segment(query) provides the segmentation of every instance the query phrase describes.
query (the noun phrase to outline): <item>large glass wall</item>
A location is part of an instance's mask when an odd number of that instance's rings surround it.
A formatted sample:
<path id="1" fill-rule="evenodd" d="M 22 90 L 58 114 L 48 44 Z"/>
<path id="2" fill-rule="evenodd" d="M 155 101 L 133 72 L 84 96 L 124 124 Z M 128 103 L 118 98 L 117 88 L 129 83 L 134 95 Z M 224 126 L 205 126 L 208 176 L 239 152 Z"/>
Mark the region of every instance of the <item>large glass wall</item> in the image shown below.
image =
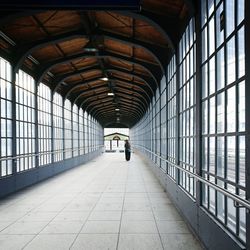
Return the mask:
<path id="1" fill-rule="evenodd" d="M 57 93 L 55 93 L 53 97 L 53 134 L 54 156 L 54 160 L 55 162 L 63 160 L 63 147 L 64 149 L 63 142 L 63 100 L 62 96 Z"/>
<path id="2" fill-rule="evenodd" d="M 160 152 L 162 158 L 166 159 L 166 137 L 166 113 L 167 115 L 166 108 L 167 110 L 166 101 L 166 79 L 164 76 L 161 81 L 160 92 L 161 92 L 160 99 L 160 139 L 160 146 L 161 154 Z M 166 162 L 163 160 L 161 160 L 161 167 L 165 172 L 166 170 Z"/>
<path id="3" fill-rule="evenodd" d="M 13 77 L 12 66 L 8 61 L 0 57 L 0 131 L 1 135 L 0 140 L 0 178 L 11 176 L 17 172 L 21 172 L 43 166 L 69 158 L 98 150 L 103 146 L 103 128 L 97 121 L 81 109 L 74 105 L 72 110 L 72 104 L 68 99 L 63 102 L 63 98 L 60 94 L 56 93 L 52 96 L 51 89 L 41 82 L 37 87 L 33 78 L 28 74 L 20 69 L 16 75 L 16 81 L 13 85 L 12 75 Z M 13 118 L 13 112 L 16 112 Z"/>
<path id="4" fill-rule="evenodd" d="M 176 96 L 177 96 L 176 74 L 176 58 L 174 55 L 168 66 L 167 73 L 167 87 L 166 92 L 167 98 L 166 96 L 167 102 L 167 124 L 166 128 L 167 138 L 167 159 L 170 163 L 168 164 L 167 165 L 167 171 L 168 175 L 175 179 L 175 175 L 176 173 L 175 169 L 172 165 L 171 163 L 176 163 L 177 159 L 176 151 L 177 137 L 177 104 L 177 100 Z"/>
<path id="5" fill-rule="evenodd" d="M 64 103 L 64 142 L 65 158 L 71 158 L 72 156 L 72 105 L 71 103 L 67 98 Z"/>
<path id="6" fill-rule="evenodd" d="M 0 177 L 9 175 L 13 173 L 12 166 L 12 160 L 7 158 L 12 156 L 12 94 L 11 71 L 11 65 L 7 61 L 0 57 L 0 102 L 1 118 L 0 129 L 1 133 L 0 148 Z"/>
<path id="7" fill-rule="evenodd" d="M 160 94 L 161 102 L 161 120 L 160 127 L 161 131 L 160 142 L 161 153 L 159 154 L 158 138 L 157 131 L 159 123 L 157 119 L 159 95 L 157 91 L 143 119 L 130 130 L 133 145 L 144 152 L 155 162 L 156 154 L 164 158 L 169 162 L 166 166 L 166 173 L 189 195 L 192 200 L 196 202 L 196 179 L 184 172 L 177 169 L 169 163 L 176 164 L 192 173 L 198 173 L 206 180 L 213 184 L 217 185 L 234 194 L 246 199 L 246 142 L 245 119 L 246 98 L 245 93 L 245 39 L 244 0 L 203 0 L 201 14 L 201 27 L 196 28 L 201 36 L 201 46 L 199 53 L 196 52 L 195 20 L 191 19 L 180 41 L 178 49 L 178 56 L 173 56 L 167 67 L 166 80 L 166 93 L 162 87 Z M 246 240 L 246 209 L 240 206 L 231 199 L 207 185 L 201 185 L 201 206 L 227 230 L 244 244 Z M 198 71 L 196 69 L 198 56 L 200 56 L 199 75 L 200 82 L 196 81 Z M 151 130 L 152 135 L 149 144 L 144 134 Z M 201 90 L 199 103 L 195 103 L 197 98 L 196 93 L 197 88 Z M 196 152 L 196 143 L 200 143 L 200 152 Z M 165 169 L 165 161 L 161 160 L 161 168 Z M 195 166 L 198 161 L 201 156 L 201 166 Z M 197 137 L 196 132 L 199 127 L 201 136 Z M 200 117 L 196 116 L 199 110 Z M 167 140 L 165 153 L 165 140 Z M 164 107 L 166 98 L 166 110 Z M 148 147 L 150 143 L 152 147 Z"/>
<path id="8" fill-rule="evenodd" d="M 85 153 L 86 155 L 89 151 L 88 152 L 89 148 L 89 127 L 88 118 L 88 114 L 85 110 L 84 115 L 84 131 L 85 147 Z"/>
<path id="9" fill-rule="evenodd" d="M 79 111 L 77 106 L 76 103 L 73 107 L 73 122 L 72 120 L 73 124 L 73 156 L 78 156 L 79 154 L 79 122 L 78 124 L 79 120 L 79 116 L 78 111 Z"/>
<path id="10" fill-rule="evenodd" d="M 160 155 L 161 151 L 161 131 L 160 126 L 161 126 L 160 122 L 161 122 L 160 102 L 160 90 L 159 87 L 156 91 L 156 96 L 155 113 L 155 140 L 156 154 Z M 160 158 L 156 157 L 158 158 L 155 158 L 156 163 L 160 166 Z"/>
<path id="11" fill-rule="evenodd" d="M 195 88 L 195 73 L 196 75 L 195 66 L 196 61 L 195 58 L 196 55 L 195 50 L 196 49 L 195 42 L 195 34 L 194 19 L 191 20 L 185 31 L 179 44 L 179 86 L 178 84 L 179 92 L 179 125 L 180 123 L 179 132 L 179 156 L 180 166 L 194 173 L 196 172 L 194 159 L 195 149 L 195 96 L 194 92 Z M 195 196 L 195 191 L 194 178 L 184 172 L 180 171 L 180 178 L 179 176 L 180 185 L 189 193 L 193 196 Z"/>
<path id="12" fill-rule="evenodd" d="M 41 82 L 38 88 L 38 136 L 39 140 L 38 144 L 39 148 L 39 166 L 44 165 L 51 163 L 52 159 L 52 153 L 51 155 L 52 147 L 52 133 L 51 104 L 52 106 L 51 97 L 51 92 L 50 88 L 42 83 Z"/>
<path id="13" fill-rule="evenodd" d="M 19 172 L 33 168 L 36 166 L 35 161 L 36 156 L 35 155 L 36 151 L 35 146 L 35 84 L 34 79 L 23 71 L 19 70 L 18 74 L 16 76 L 16 149 L 17 155 L 22 156 L 17 159 L 17 172 Z"/>
<path id="14" fill-rule="evenodd" d="M 84 113 L 82 109 L 83 108 L 80 108 L 79 111 L 79 141 L 80 155 L 83 155 L 84 153 L 84 115 L 83 117 Z"/>
<path id="15" fill-rule="evenodd" d="M 204 1 L 202 8 L 202 64 L 202 176 L 206 179 L 226 189 L 230 192 L 240 195 L 245 199 L 245 71 L 244 6 L 244 1 L 228 0 L 223 1 Z M 226 197 L 222 194 L 209 187 L 204 185 L 202 192 L 202 204 L 209 212 L 218 218 L 230 230 L 237 235 L 243 240 L 245 240 L 245 214 L 246 212 L 244 208 L 236 208 L 232 199 Z"/>

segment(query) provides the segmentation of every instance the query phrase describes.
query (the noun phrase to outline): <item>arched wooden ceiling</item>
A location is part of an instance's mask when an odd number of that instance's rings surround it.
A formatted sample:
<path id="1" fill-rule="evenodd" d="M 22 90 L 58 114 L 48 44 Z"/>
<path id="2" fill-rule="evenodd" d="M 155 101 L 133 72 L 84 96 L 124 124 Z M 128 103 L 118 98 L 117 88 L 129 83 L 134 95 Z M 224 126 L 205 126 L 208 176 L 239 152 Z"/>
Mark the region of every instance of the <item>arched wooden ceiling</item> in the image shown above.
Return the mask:
<path id="1" fill-rule="evenodd" d="M 56 91 L 90 113 L 104 126 L 120 126 L 116 123 L 131 127 L 142 118 L 163 75 L 167 64 L 174 51 L 183 29 L 187 22 L 194 12 L 194 6 L 191 0 L 143 0 L 141 12 L 123 11 L 108 11 L 57 10 L 5 12 L 1 11 L 0 25 L 0 54 L 11 62 L 16 73 L 21 67 L 35 78 L 37 84 L 42 82 L 51 87 L 54 92 Z M 113 90 L 114 96 L 106 95 Z M 109 78 L 108 82 L 102 79 Z M 119 108 L 119 112 L 114 110 Z"/>

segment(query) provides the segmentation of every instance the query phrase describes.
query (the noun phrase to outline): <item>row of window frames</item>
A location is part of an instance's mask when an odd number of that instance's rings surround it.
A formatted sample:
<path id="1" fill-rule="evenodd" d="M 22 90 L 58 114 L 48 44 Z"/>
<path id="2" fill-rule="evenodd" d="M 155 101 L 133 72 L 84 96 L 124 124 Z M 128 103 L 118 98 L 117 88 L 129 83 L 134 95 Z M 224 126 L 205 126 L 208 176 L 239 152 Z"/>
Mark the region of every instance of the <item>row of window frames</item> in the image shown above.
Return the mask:
<path id="1" fill-rule="evenodd" d="M 213 133 L 224 133 L 226 128 L 228 132 L 236 132 L 236 128 L 238 127 L 238 131 L 244 131 L 245 129 L 245 82 L 243 82 L 237 86 L 234 86 L 227 90 L 227 92 L 223 92 L 207 100 L 202 103 L 202 134 Z M 236 87 L 238 87 L 238 99 L 236 95 L 237 94 Z"/>
<path id="2" fill-rule="evenodd" d="M 217 89 L 217 91 L 232 83 L 236 80 L 236 64 L 235 57 L 233 57 L 229 60 L 228 58 L 227 63 L 228 64 L 225 64 L 224 55 L 224 49 L 221 49 L 216 55 L 216 59 L 215 61 L 215 57 L 211 58 L 209 62 L 205 64 L 202 68 L 202 84 L 203 82 L 202 91 L 202 97 L 204 98 L 209 94 L 213 94 Z M 245 75 L 245 59 L 243 54 L 238 54 L 237 65 L 238 69 L 237 71 L 238 73 L 237 80 Z M 226 69 L 226 73 L 225 70 L 225 65 L 227 66 Z M 208 82 L 208 78 L 209 76 L 209 80 Z M 209 65 L 209 70 L 208 68 Z M 226 74 L 227 71 L 227 76 Z"/>
<path id="3" fill-rule="evenodd" d="M 245 228 L 246 216 L 245 218 L 246 211 L 244 208 L 236 208 L 233 204 L 233 200 L 229 198 L 227 198 L 222 194 L 216 191 L 212 188 L 207 186 L 208 185 L 203 184 L 202 187 L 203 192 L 202 193 L 202 205 L 215 215 L 220 220 L 224 223 L 226 221 L 229 228 L 235 233 L 236 231 L 236 225 L 238 224 L 239 227 L 241 227 L 239 234 L 242 239 L 245 240 Z M 217 180 L 217 185 L 218 185 L 224 188 L 224 182 L 222 181 Z M 236 220 L 236 210 L 238 209 L 239 215 L 239 221 Z M 241 193 L 242 197 L 245 197 L 245 194 L 242 190 Z M 229 190 L 231 189 L 229 188 L 236 189 L 233 187 L 228 187 L 231 185 L 227 185 Z M 226 211 L 225 206 L 227 206 L 227 210 Z"/>
<path id="4" fill-rule="evenodd" d="M 17 154 L 23 154 L 34 153 L 35 151 L 35 140 L 33 139 L 17 139 Z M 12 139 L 1 139 L 1 157 L 7 156 L 11 156 L 12 154 Z M 4 174 L 0 176 L 3 176 L 12 173 L 12 169 L 7 170 L 7 168 L 11 168 L 12 166 L 11 161 L 1 161 L 1 167 L 3 171 L 0 172 Z M 20 169 L 24 171 L 24 168 L 19 166 L 24 164 L 24 162 L 28 163 L 32 163 L 32 157 L 24 157 L 26 158 L 21 158 L 18 160 L 19 164 L 18 164 Z M 47 146 L 46 145 L 47 151 L 50 146 L 49 140 L 47 139 L 45 140 L 39 140 L 39 146 L 43 145 L 41 144 L 46 144 Z M 30 168 L 28 165 L 26 169 Z"/>
<path id="5" fill-rule="evenodd" d="M 245 152 L 246 148 L 245 143 L 245 136 L 229 136 L 225 137 L 221 136 L 222 137 L 206 137 L 202 139 L 202 169 L 214 174 L 232 181 L 235 183 L 236 181 L 236 167 L 238 167 L 239 171 L 238 175 L 239 179 L 237 182 L 243 186 L 245 186 Z M 231 175 L 227 175 L 226 171 L 230 171 Z"/>
<path id="6" fill-rule="evenodd" d="M 35 151 L 35 139 L 30 139 L 26 138 L 20 139 L 22 138 L 18 138 L 17 141 L 17 154 L 22 154 L 31 153 Z M 1 139 L 1 144 L 0 149 L 1 153 L 1 157 L 10 156 L 12 155 L 12 139 L 10 138 L 8 139 L 4 138 L 6 139 Z M 39 138 L 39 145 L 41 150 L 44 150 L 46 147 L 48 152 L 51 146 L 51 138 Z M 76 143 L 78 146 L 78 138 L 74 138 L 73 141 L 73 143 L 76 147 Z M 66 137 L 65 141 L 71 142 L 71 139 L 68 140 Z M 45 147 L 41 146 L 44 145 Z"/>
<path id="7" fill-rule="evenodd" d="M 193 105 L 194 103 L 195 90 L 194 85 L 194 80 L 193 75 L 190 80 L 186 82 L 185 83 L 183 86 L 180 86 L 181 106 L 183 110 L 186 107 L 188 107 Z M 153 109 L 155 109 L 155 112 L 159 112 L 160 106 L 159 106 L 161 103 L 161 108 L 166 105 L 166 100 L 171 101 L 171 99 L 173 99 L 176 94 L 176 92 L 173 92 L 170 96 L 166 97 L 166 91 L 164 91 L 161 95 L 161 102 L 160 102 L 159 98 L 154 106 L 153 104 Z M 171 90 L 174 91 L 175 91 L 176 88 L 175 87 Z M 184 93 L 185 91 L 185 95 Z"/>
<path id="8" fill-rule="evenodd" d="M 215 48 L 215 43 L 217 48 L 222 44 L 225 38 L 224 36 L 224 32 L 226 29 L 226 38 L 228 37 L 234 32 L 235 28 L 234 19 L 234 14 L 232 17 L 228 17 L 224 14 L 226 14 L 223 10 L 223 5 L 221 4 L 217 10 L 215 15 L 213 15 L 210 19 L 208 23 L 206 23 L 206 26 L 202 28 L 202 36 L 203 44 L 205 44 L 209 40 L 209 45 L 210 46 L 203 46 L 205 50 L 205 47 L 207 51 L 208 47 L 209 47 L 209 55 L 210 55 L 214 52 Z M 241 11 L 243 11 L 240 16 L 236 25 L 236 27 L 239 26 L 244 19 L 244 11 L 242 8 Z M 225 16 L 227 21 L 225 27 L 223 21 L 225 20 Z M 208 39 L 207 40 L 207 35 L 209 35 L 209 39 Z M 226 0 L 229 1 L 231 0 Z"/>
<path id="9" fill-rule="evenodd" d="M 12 100 L 12 87 L 11 83 L 3 79 L 0 79 L 0 95 L 1 99 L 5 99 Z"/>

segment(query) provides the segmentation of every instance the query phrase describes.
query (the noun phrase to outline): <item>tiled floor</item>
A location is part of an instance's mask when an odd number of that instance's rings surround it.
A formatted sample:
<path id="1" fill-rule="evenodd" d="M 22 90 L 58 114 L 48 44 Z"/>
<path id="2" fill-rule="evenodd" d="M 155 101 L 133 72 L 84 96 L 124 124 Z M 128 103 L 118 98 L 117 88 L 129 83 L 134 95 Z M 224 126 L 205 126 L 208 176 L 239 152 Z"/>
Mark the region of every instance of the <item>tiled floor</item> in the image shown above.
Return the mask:
<path id="1" fill-rule="evenodd" d="M 115 153 L 107 153 L 91 162 L 31 187 L 5 199 L 0 202 L 0 250 L 17 250 L 15 249 L 36 250 L 90 249 L 97 250 L 112 249 L 145 250 L 167 249 L 196 250 L 202 248 L 192 235 L 158 182 L 139 156 L 133 154 L 130 162 L 125 162 L 123 154 Z"/>

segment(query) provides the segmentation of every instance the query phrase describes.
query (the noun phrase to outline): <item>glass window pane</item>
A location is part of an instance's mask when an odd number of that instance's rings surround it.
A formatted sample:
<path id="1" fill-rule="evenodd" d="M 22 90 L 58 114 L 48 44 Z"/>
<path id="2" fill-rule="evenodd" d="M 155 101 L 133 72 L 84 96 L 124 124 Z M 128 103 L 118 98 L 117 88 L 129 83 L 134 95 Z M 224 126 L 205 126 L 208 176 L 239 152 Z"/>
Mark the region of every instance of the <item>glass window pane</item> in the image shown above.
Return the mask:
<path id="1" fill-rule="evenodd" d="M 234 37 L 230 39 L 230 40 L 227 44 L 227 84 L 229 84 L 235 81 L 235 39 Z"/>
<path id="2" fill-rule="evenodd" d="M 217 140 L 217 175 L 221 177 L 224 177 L 225 176 L 224 167 L 225 167 L 224 162 L 224 137 L 218 137 Z"/>
<path id="3" fill-rule="evenodd" d="M 225 119 L 225 100 L 224 96 L 225 96 L 224 92 L 220 94 L 217 97 L 217 133 L 223 133 L 224 131 L 225 125 L 224 127 Z"/>
<path id="4" fill-rule="evenodd" d="M 212 57 L 209 62 L 209 89 L 210 95 L 214 93 L 215 91 L 215 57 Z"/>
<path id="5" fill-rule="evenodd" d="M 224 195 L 219 192 L 217 192 L 217 215 L 220 220 L 224 222 L 225 214 L 225 207 L 224 203 L 225 199 Z M 225 184 L 221 181 L 218 181 L 217 184 L 218 185 L 222 187 L 224 187 L 223 184 Z"/>
<path id="6" fill-rule="evenodd" d="M 201 21 L 202 27 L 207 21 L 207 5 L 206 1 L 201 1 Z"/>
<path id="7" fill-rule="evenodd" d="M 206 137 L 202 139 L 202 169 L 204 170 L 208 170 L 208 163 L 207 165 L 208 161 L 207 159 L 208 157 L 208 150 L 207 143 L 207 139 Z"/>
<path id="8" fill-rule="evenodd" d="M 237 8 L 238 10 L 238 24 L 239 24 L 244 20 L 245 6 L 245 0 L 238 0 Z"/>
<path id="9" fill-rule="evenodd" d="M 227 198 L 228 213 L 227 220 L 228 227 L 234 232 L 236 231 L 236 209 L 234 205 L 233 200 L 229 198 Z"/>
<path id="10" fill-rule="evenodd" d="M 240 136 L 239 139 L 239 184 L 245 187 L 246 179 L 245 173 L 246 171 L 245 167 L 246 165 L 246 161 L 245 156 L 246 152 L 245 137 L 246 136 Z"/>
<path id="11" fill-rule="evenodd" d="M 238 75 L 239 78 L 245 75 L 245 44 L 244 27 L 243 27 L 239 30 L 238 35 Z"/>
<path id="12" fill-rule="evenodd" d="M 215 137 L 210 137 L 209 144 L 209 171 L 210 173 L 215 174 Z"/>
<path id="13" fill-rule="evenodd" d="M 214 15 L 209 22 L 209 56 L 213 54 L 211 53 L 214 53 L 215 49 L 215 32 Z"/>
<path id="14" fill-rule="evenodd" d="M 210 17 L 213 12 L 214 10 L 214 0 L 208 0 L 208 13 Z"/>
<path id="15" fill-rule="evenodd" d="M 202 103 L 202 132 L 203 134 L 207 134 L 208 132 L 208 128 L 207 130 L 208 124 L 208 112 L 207 101 L 206 101 Z"/>
<path id="16" fill-rule="evenodd" d="M 207 43 L 207 39 L 208 41 L 207 36 L 207 28 L 206 26 L 202 32 L 202 61 L 203 63 L 206 59 L 207 61 L 207 45 L 208 47 Z"/>
<path id="17" fill-rule="evenodd" d="M 202 98 L 203 98 L 207 97 L 208 93 L 208 75 L 207 77 L 208 73 L 207 64 L 205 64 L 202 68 Z"/>
<path id="18" fill-rule="evenodd" d="M 209 109 L 210 107 L 210 111 L 209 114 L 210 112 L 209 119 L 210 122 L 209 131 L 210 134 L 214 134 L 215 132 L 215 97 L 214 97 L 210 99 L 210 104 L 208 105 L 210 105 Z"/>
<path id="19" fill-rule="evenodd" d="M 245 107 L 246 109 L 245 104 L 245 81 L 244 81 L 239 84 L 239 97 L 238 101 L 239 101 L 238 105 L 239 115 L 238 117 L 239 121 L 238 120 L 239 131 L 245 131 Z"/>
<path id="20" fill-rule="evenodd" d="M 234 25 L 235 19 L 235 0 L 227 0 L 225 1 L 226 7 L 226 36 L 228 37 L 233 31 L 235 27 Z"/>
<path id="21" fill-rule="evenodd" d="M 236 99 L 235 90 L 235 86 L 228 89 L 227 94 L 227 131 L 230 132 L 235 132 L 236 128 Z"/>
<path id="22" fill-rule="evenodd" d="M 235 182 L 236 180 L 236 162 L 235 151 L 236 147 L 235 136 L 228 136 L 227 139 L 227 179 L 232 181 Z"/>
<path id="23" fill-rule="evenodd" d="M 217 10 L 216 13 L 216 38 L 217 48 L 221 45 L 224 40 L 224 31 L 223 22 L 221 20 L 223 13 L 224 15 L 223 8 L 223 4 L 220 4 L 220 5 Z"/>
<path id="24" fill-rule="evenodd" d="M 225 64 L 224 51 L 224 47 L 218 51 L 217 56 L 217 90 L 219 90 L 223 88 L 224 88 L 225 84 Z"/>

